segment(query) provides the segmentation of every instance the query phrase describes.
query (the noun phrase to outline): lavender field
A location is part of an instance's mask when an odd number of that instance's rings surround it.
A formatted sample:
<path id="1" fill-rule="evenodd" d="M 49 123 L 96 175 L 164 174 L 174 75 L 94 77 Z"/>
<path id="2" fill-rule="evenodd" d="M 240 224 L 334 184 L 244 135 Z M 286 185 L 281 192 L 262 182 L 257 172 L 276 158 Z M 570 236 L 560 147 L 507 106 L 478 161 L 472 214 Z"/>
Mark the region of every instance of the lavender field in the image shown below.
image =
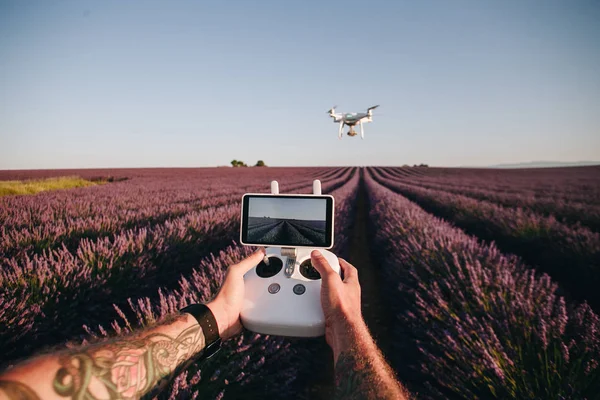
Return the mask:
<path id="1" fill-rule="evenodd" d="M 253 250 L 238 244 L 241 194 L 248 192 L 268 192 L 271 179 L 279 180 L 281 193 L 311 193 L 313 179 L 321 179 L 324 193 L 334 195 L 336 204 L 335 253 L 352 261 L 350 248 L 359 248 L 357 241 L 366 241 L 372 263 L 356 267 L 379 277 L 363 285 L 363 303 L 377 296 L 389 319 L 369 324 L 376 338 L 392 343 L 385 353 L 401 380 L 420 398 L 443 399 L 507 398 L 522 399 L 556 398 L 593 400 L 600 392 L 600 229 L 600 167 L 525 170 L 493 170 L 381 167 L 357 168 L 314 168 L 237 168 L 50 171 L 0 171 L 0 180 L 37 178 L 75 174 L 86 179 L 109 181 L 102 185 L 21 196 L 0 196 L 0 369 L 54 345 L 73 345 L 129 331 L 155 322 L 191 302 L 206 301 L 216 293 L 227 267 Z M 178 376 L 165 391 L 147 397 L 221 399 L 252 398 L 331 398 L 331 354 L 323 339 L 296 339 L 259 335 L 246 331 L 205 364 L 193 366 Z M 369 231 L 357 236 L 352 227 L 365 221 Z"/>

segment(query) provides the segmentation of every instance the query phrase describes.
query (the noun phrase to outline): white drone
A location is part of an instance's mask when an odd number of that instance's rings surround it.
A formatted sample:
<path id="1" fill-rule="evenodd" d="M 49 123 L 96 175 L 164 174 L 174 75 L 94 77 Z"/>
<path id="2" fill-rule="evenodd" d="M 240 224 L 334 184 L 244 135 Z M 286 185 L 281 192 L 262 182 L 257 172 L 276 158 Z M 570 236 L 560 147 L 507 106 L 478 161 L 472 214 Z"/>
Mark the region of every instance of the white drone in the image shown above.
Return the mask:
<path id="1" fill-rule="evenodd" d="M 352 137 L 357 135 L 357 131 L 354 131 L 354 126 L 359 123 L 360 129 L 361 138 L 364 139 L 364 132 L 363 123 L 372 122 L 372 111 L 380 105 L 376 105 L 368 108 L 366 113 L 335 113 L 335 109 L 337 106 L 332 107 L 328 112 L 329 116 L 333 118 L 333 123 L 339 123 L 339 128 L 338 135 L 339 139 L 342 139 L 342 134 L 344 126 L 345 125 L 349 126 L 349 130 L 347 133 L 347 135 Z"/>

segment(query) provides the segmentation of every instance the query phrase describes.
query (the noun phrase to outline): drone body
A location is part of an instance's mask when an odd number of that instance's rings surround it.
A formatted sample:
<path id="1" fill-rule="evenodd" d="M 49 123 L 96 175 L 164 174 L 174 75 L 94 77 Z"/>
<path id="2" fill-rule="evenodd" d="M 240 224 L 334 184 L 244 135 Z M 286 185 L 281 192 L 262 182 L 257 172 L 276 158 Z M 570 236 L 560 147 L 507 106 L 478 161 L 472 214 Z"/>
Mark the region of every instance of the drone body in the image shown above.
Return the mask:
<path id="1" fill-rule="evenodd" d="M 366 112 L 362 113 L 335 113 L 335 108 L 338 106 L 335 106 L 328 111 L 329 116 L 333 118 L 333 123 L 339 123 L 339 127 L 338 136 L 340 140 L 342 137 L 343 129 L 346 124 L 349 128 L 347 135 L 352 137 L 357 135 L 357 131 L 354 131 L 354 127 L 358 124 L 360 126 L 360 130 L 361 138 L 364 139 L 364 132 L 363 123 L 372 122 L 372 111 L 380 105 L 376 105 L 368 108 Z"/>

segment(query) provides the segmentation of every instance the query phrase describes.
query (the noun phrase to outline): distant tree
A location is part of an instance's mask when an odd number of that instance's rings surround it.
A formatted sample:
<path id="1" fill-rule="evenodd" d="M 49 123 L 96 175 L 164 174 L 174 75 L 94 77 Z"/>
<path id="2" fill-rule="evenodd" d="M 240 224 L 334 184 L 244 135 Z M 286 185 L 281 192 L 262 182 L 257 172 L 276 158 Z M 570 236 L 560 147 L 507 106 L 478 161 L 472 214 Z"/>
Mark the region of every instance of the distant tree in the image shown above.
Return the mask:
<path id="1" fill-rule="evenodd" d="M 266 165 L 263 160 L 258 160 L 255 166 L 258 167 L 265 167 Z"/>
<path id="2" fill-rule="evenodd" d="M 231 161 L 232 167 L 247 167 L 247 166 L 243 161 L 237 160 L 236 161 L 235 159 Z"/>
<path id="3" fill-rule="evenodd" d="M 423 164 L 423 163 L 418 166 L 420 167 L 426 167 L 427 169 L 428 165 L 427 164 Z"/>

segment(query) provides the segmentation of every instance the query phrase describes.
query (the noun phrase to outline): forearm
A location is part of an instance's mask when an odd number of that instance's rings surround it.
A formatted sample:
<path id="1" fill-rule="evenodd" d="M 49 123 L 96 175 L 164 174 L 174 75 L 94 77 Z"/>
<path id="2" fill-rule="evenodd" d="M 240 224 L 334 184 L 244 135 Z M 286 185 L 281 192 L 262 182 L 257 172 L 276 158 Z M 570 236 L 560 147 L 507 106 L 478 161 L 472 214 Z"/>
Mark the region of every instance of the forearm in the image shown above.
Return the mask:
<path id="1" fill-rule="evenodd" d="M 172 321 L 136 335 L 68 352 L 46 355 L 17 366 L 0 376 L 0 399 L 17 399 L 112 398 L 135 399 L 148 392 L 163 379 L 169 377 L 177 367 L 198 354 L 205 346 L 205 339 L 202 330 L 195 319 L 187 313 Z"/>
<path id="2" fill-rule="evenodd" d="M 384 358 L 371 336 L 365 323 L 361 319 L 352 323 L 348 322 L 340 325 L 334 335 L 334 343 L 333 347 L 335 367 L 336 398 L 343 399 L 408 399 L 409 395 L 396 379 L 392 370 Z"/>

